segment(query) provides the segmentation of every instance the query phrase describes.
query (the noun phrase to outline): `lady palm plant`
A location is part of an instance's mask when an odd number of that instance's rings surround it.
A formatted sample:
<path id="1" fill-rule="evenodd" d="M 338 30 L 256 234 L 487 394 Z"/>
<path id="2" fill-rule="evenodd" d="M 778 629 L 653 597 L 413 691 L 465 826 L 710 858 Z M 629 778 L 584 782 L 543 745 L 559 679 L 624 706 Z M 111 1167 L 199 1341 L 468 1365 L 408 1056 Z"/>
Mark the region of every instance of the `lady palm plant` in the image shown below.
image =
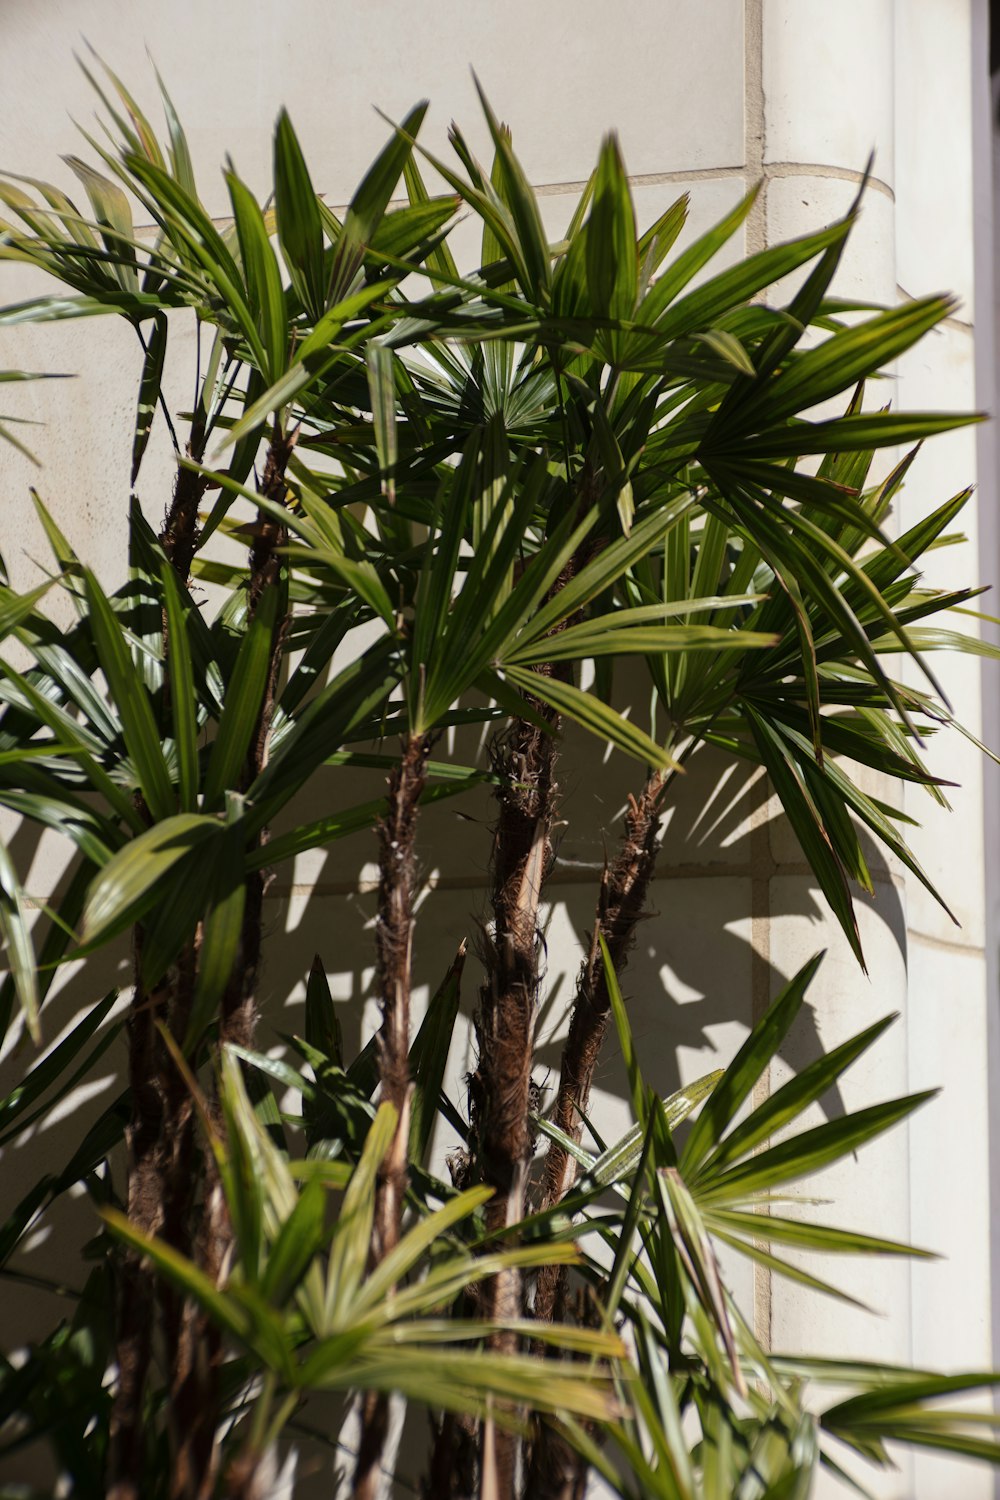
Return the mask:
<path id="1" fill-rule="evenodd" d="M 704 746 L 762 767 L 859 961 L 852 885 L 872 886 L 858 824 L 925 882 L 891 808 L 861 789 L 854 766 L 939 790 L 919 756 L 923 735 L 952 718 L 923 653 L 980 646 L 939 621 L 977 592 L 927 589 L 916 564 L 947 536 L 967 491 L 894 542 L 883 529 L 914 454 L 871 482 L 873 458 L 973 418 L 866 408 L 865 385 L 951 311 L 943 297 L 885 310 L 841 305 L 828 291 L 856 215 L 713 275 L 710 264 L 750 212 L 753 196 L 679 254 L 683 199 L 640 234 L 616 141 L 608 139 L 563 240 L 551 244 L 507 133 L 482 100 L 495 155 L 488 174 L 453 128 L 454 167 L 421 151 L 421 105 L 392 134 L 340 220 L 316 192 L 287 114 L 275 129 L 273 195 L 261 206 L 229 164 L 230 222 L 221 229 L 202 206 L 184 133 L 166 96 L 167 144 L 109 73 L 100 169 L 71 157 L 87 207 L 45 182 L 4 181 L 1 255 L 50 272 L 59 292 L 0 311 L 0 324 L 118 314 L 144 348 L 131 466 L 135 487 L 158 412 L 174 440 L 178 468 L 158 532 L 132 497 L 127 581 L 108 594 L 35 496 L 54 559 L 52 576 L 25 594 L 1 585 L 0 632 L 18 647 L 0 665 L 0 805 L 69 841 L 73 869 L 39 929 L 12 850 L 0 845 L 0 921 L 9 959 L 2 1020 L 40 1040 L 58 969 L 128 939 L 135 967 L 124 1024 L 103 995 L 0 1105 L 1 1145 L 53 1110 L 124 1031 L 126 1087 L 58 1175 L 40 1178 L 0 1230 L 3 1269 L 59 1196 L 82 1181 L 103 1217 L 96 1270 L 71 1321 L 3 1370 L 0 1399 L 8 1455 L 42 1435 L 76 1494 L 267 1494 L 277 1447 L 310 1429 L 310 1393 L 349 1390 L 359 1402 L 353 1493 L 373 1497 L 383 1483 L 392 1392 L 431 1408 L 433 1432 L 421 1483 L 429 1496 L 580 1495 L 591 1471 L 623 1497 L 805 1494 L 816 1463 L 838 1464 L 831 1437 L 882 1463 L 889 1437 L 995 1459 L 1000 1452 L 973 1415 L 932 1409 L 935 1398 L 991 1380 L 817 1361 L 761 1348 L 718 1268 L 720 1244 L 831 1293 L 780 1250 L 923 1253 L 781 1212 L 786 1188 L 875 1138 L 923 1101 L 892 1100 L 790 1136 L 783 1133 L 881 1033 L 882 1023 L 820 1059 L 748 1115 L 738 1115 L 794 1020 L 815 963 L 790 982 L 728 1069 L 663 1102 L 643 1082 L 618 983 L 655 868 L 663 811 L 683 793 L 679 771 Z M 259 985 L 268 874 L 296 855 L 366 831 L 378 841 L 377 1035 L 348 1060 L 320 962 L 310 975 L 304 1031 L 277 1061 L 260 1049 Z M 583 732 L 638 763 L 620 842 L 603 869 L 551 1108 L 541 1110 L 532 1075 L 543 986 L 541 917 L 560 804 L 557 747 Z M 458 1015 L 464 944 L 414 1035 L 411 999 L 421 808 L 486 782 L 497 803 L 467 1115 L 447 1094 L 444 1062 Z M 635 1127 L 617 1146 L 582 1145 L 593 1073 L 610 1023 L 628 1062 Z M 175 318 L 194 315 L 200 357 L 192 411 L 169 412 L 161 382 Z M 628 658 L 648 672 L 655 711 L 647 727 L 611 704 Z M 481 265 L 463 274 L 447 245 L 459 209 L 482 221 Z M 385 768 L 386 795 L 360 805 L 331 789 L 356 765 Z M 435 1175 L 429 1148 L 438 1123 L 458 1134 L 450 1183 Z M 482 764 L 458 764 L 449 731 L 471 723 L 487 740 Z M 804 1387 L 827 1379 L 854 1393 L 819 1412 Z M 775 281 L 809 268 L 787 307 L 763 300 Z M 330 797 L 338 809 L 298 822 L 293 797 Z M 924 686 L 903 685 L 888 664 L 901 653 L 923 668 Z M 75 620 L 61 632 L 48 605 L 67 595 Z M 451 191 L 432 197 L 420 169 L 426 158 Z M 244 544 L 245 561 L 229 564 L 212 538 Z M 151 242 L 133 229 L 133 203 L 156 228 Z M 199 603 L 205 583 L 221 597 L 212 620 Z"/>

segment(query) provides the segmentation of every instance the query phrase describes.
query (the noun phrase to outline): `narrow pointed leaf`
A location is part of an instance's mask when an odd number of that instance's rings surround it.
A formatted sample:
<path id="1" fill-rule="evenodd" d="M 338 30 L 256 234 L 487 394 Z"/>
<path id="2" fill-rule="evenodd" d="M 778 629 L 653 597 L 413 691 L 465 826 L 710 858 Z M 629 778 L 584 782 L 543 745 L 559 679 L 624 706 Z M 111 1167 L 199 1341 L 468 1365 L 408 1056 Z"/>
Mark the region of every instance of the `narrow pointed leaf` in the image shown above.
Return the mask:
<path id="1" fill-rule="evenodd" d="M 127 748 L 136 770 L 143 793 L 150 811 L 156 819 L 168 818 L 175 810 L 175 798 L 159 734 L 146 689 L 134 668 L 119 621 L 94 576 L 87 570 L 85 574 L 85 588 L 90 610 L 96 647 L 111 694 L 121 718 Z"/>
<path id="2" fill-rule="evenodd" d="M 542 700 L 564 717 L 571 719 L 604 741 L 612 744 L 646 765 L 667 769 L 675 767 L 675 760 L 644 731 L 595 697 L 572 684 L 514 666 L 505 666 L 505 677 L 524 693 Z"/>
<path id="3" fill-rule="evenodd" d="M 246 880 L 244 864 L 243 831 L 238 825 L 225 828 L 213 849 L 213 888 L 210 907 L 205 915 L 199 952 L 198 973 L 187 1033 L 183 1041 L 183 1052 L 190 1053 L 211 1021 L 228 986 L 242 983 L 244 977 L 235 972 L 243 935 L 243 922 L 246 903 Z"/>
<path id="4" fill-rule="evenodd" d="M 197 698 L 187 627 L 187 614 L 181 599 L 180 589 L 173 568 L 165 563 L 161 574 L 167 634 L 167 664 L 169 675 L 171 708 L 178 765 L 178 786 L 181 811 L 196 811 L 199 788 L 198 727 Z"/>
<path id="5" fill-rule="evenodd" d="M 161 314 L 154 319 L 152 330 L 146 347 L 138 399 L 133 442 L 130 484 L 135 484 L 149 439 L 156 408 L 159 399 L 167 344 L 168 328 L 166 316 Z"/>
<path id="6" fill-rule="evenodd" d="M 415 1082 L 411 1106 L 409 1145 L 410 1160 L 420 1163 L 425 1162 L 437 1116 L 437 1105 L 443 1082 L 460 1002 L 460 987 L 466 952 L 464 939 L 445 977 L 432 998 L 410 1049 L 410 1070 Z"/>
<path id="7" fill-rule="evenodd" d="M 208 764 L 204 790 L 204 805 L 208 810 L 220 805 L 225 791 L 237 789 L 254 733 L 257 729 L 268 681 L 281 589 L 275 585 L 263 590 L 258 607 L 247 629 L 226 694 L 225 706 Z"/>
<path id="8" fill-rule="evenodd" d="M 316 195 L 300 144 L 292 126 L 287 110 L 281 110 L 275 132 L 274 155 L 275 208 L 279 243 L 294 286 L 313 319 L 319 319 L 325 310 L 326 294 L 322 220 Z"/>
<path id="9" fill-rule="evenodd" d="M 848 1155 L 907 1117 L 916 1109 L 935 1096 L 937 1090 L 929 1090 L 857 1111 L 795 1136 L 789 1140 L 762 1152 L 719 1176 L 702 1196 L 702 1203 L 714 1205 L 734 1201 L 812 1175 Z"/>
<path id="10" fill-rule="evenodd" d="M 89 942 L 136 919 L 156 898 L 158 884 L 174 866 L 194 849 L 201 848 L 204 863 L 210 858 L 209 846 L 223 835 L 223 826 L 215 819 L 191 813 L 183 813 L 165 819 L 130 841 L 105 864 L 91 885 L 83 917 L 83 940 Z"/>
<path id="11" fill-rule="evenodd" d="M 786 1127 L 812 1104 L 820 1100 L 849 1067 L 879 1038 L 896 1017 L 889 1016 L 810 1063 L 774 1093 L 727 1135 L 697 1170 L 696 1183 L 709 1182 L 714 1175 L 740 1159 L 746 1157 L 763 1142 Z"/>
<path id="12" fill-rule="evenodd" d="M 751 1032 L 709 1097 L 692 1129 L 681 1157 L 681 1166 L 686 1178 L 694 1172 L 716 1144 L 787 1035 L 801 1007 L 806 992 L 824 956 L 819 953 L 805 965 L 783 989 Z"/>
<path id="13" fill-rule="evenodd" d="M 0 841 L 0 930 L 8 966 L 29 1033 L 36 1044 L 40 1044 L 39 1008 L 40 1004 L 34 951 L 31 936 L 27 898 L 16 871 L 10 852 L 4 843 Z"/>

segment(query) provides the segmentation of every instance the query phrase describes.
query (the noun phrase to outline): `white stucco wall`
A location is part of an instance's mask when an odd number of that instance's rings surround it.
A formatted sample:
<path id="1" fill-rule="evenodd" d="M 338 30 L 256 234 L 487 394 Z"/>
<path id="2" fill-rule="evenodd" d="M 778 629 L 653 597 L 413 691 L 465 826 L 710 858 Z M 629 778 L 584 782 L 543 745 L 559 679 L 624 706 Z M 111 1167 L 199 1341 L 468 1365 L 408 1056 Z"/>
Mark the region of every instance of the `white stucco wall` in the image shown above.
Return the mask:
<path id="1" fill-rule="evenodd" d="M 692 195 L 688 237 L 711 224 L 760 176 L 767 186 L 732 255 L 829 222 L 852 199 L 870 148 L 876 148 L 874 176 L 837 290 L 883 300 L 951 288 L 963 298 L 958 315 L 900 364 L 891 397 L 905 407 L 967 408 L 992 402 L 990 367 L 976 369 L 974 316 L 992 316 L 992 291 L 975 265 L 973 125 L 984 5 L 978 0 L 603 0 L 441 1 L 427 13 L 396 0 L 260 0 L 154 5 L 145 0 L 6 0 L 0 12 L 0 166 L 72 185 L 59 153 L 77 149 L 68 115 L 88 121 L 93 99 L 70 54 L 83 35 L 155 112 L 148 46 L 188 128 L 204 197 L 213 214 L 227 211 L 218 165 L 227 149 L 256 191 L 269 181 L 270 129 L 280 104 L 288 104 L 321 192 L 343 203 L 387 132 L 372 103 L 397 119 L 420 96 L 431 98 L 426 140 L 440 150 L 452 116 L 486 152 L 468 67 L 474 66 L 536 184 L 553 236 L 568 219 L 605 129 L 619 130 L 642 224 L 684 190 Z M 831 952 L 773 1080 L 892 1009 L 903 1017 L 843 1088 L 847 1106 L 942 1082 L 945 1098 L 823 1183 L 841 1221 L 943 1250 L 949 1259 L 912 1269 L 891 1261 L 834 1267 L 832 1277 L 883 1314 L 856 1313 L 739 1266 L 732 1274 L 773 1347 L 981 1368 L 991 1364 L 985 860 L 982 765 L 977 751 L 953 734 L 931 748 L 931 764 L 962 784 L 946 817 L 923 795 L 905 804 L 925 824 L 913 843 L 963 923 L 958 930 L 900 869 L 877 863 L 878 899 L 860 912 L 870 977 L 860 974 L 763 786 L 704 762 L 685 780 L 684 801 L 672 812 L 653 899 L 658 916 L 643 927 L 627 980 L 634 1022 L 654 1082 L 665 1089 L 726 1060 L 784 978 L 821 946 Z M 36 482 L 77 547 L 109 582 L 122 575 L 131 424 L 139 362 L 127 329 L 91 321 L 0 335 L 0 366 L 76 371 L 72 405 L 55 383 L 5 393 L 6 408 L 48 424 L 33 440 L 46 465 L 41 473 L 0 449 L 3 551 L 16 580 L 27 582 L 44 550 L 26 492 Z M 323 955 L 349 1040 L 374 1019 L 371 1003 L 371 850 L 358 843 L 308 855 L 270 891 L 270 1024 L 303 993 L 278 991 L 278 980 Z M 589 923 L 604 844 L 636 773 L 616 761 L 606 773 L 593 746 L 572 747 L 562 772 L 570 819 L 550 889 L 549 974 L 563 995 L 579 961 L 578 935 Z M 422 907 L 416 959 L 423 998 L 486 906 L 485 799 L 467 823 L 448 806 L 427 812 L 422 855 L 432 896 Z M 901 526 L 973 481 L 989 505 L 995 489 L 977 433 L 968 429 L 927 445 L 902 502 Z M 902 1455 L 898 1473 L 875 1480 L 877 1493 L 897 1500 L 977 1500 L 993 1491 L 989 1474 Z M 981 723 L 979 664 L 949 660 L 942 669 L 957 712 L 976 731 Z M 938 581 L 996 577 L 996 557 L 979 555 L 975 521 L 969 546 L 942 555 Z M 160 433 L 142 474 L 141 499 L 156 522 L 169 492 L 169 451 Z M 601 1123 L 608 1132 L 627 1118 L 613 1055 L 598 1076 Z M 0 302 L 32 294 L 34 278 L 0 265 Z M 169 378 L 184 405 L 190 349 L 176 339 Z M 58 855 L 46 844 L 31 873 L 41 889 Z M 3 1162 L 5 1202 L 30 1164 Z M 11 1314 L 24 1334 L 39 1309 L 28 1299 Z M 476 973 L 468 973 L 464 1009 L 474 1008 Z M 468 1053 L 452 1058 L 456 1081 L 468 1067 Z M 59 1263 L 51 1241 L 36 1254 Z"/>

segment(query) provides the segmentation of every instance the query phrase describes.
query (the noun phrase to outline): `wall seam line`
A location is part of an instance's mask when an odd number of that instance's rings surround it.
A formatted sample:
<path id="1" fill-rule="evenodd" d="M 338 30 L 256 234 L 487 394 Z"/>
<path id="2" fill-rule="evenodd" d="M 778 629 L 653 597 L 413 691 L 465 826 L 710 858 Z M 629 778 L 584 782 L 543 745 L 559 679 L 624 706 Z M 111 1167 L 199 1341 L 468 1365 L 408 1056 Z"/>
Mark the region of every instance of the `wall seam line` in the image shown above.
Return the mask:
<path id="1" fill-rule="evenodd" d="M 964 943 L 960 941 L 943 938 L 921 932 L 918 928 L 907 926 L 907 937 L 918 943 L 931 948 L 954 954 L 960 953 L 972 956 L 984 957 L 986 952 L 985 946 L 980 944 Z"/>
<path id="2" fill-rule="evenodd" d="M 744 150 L 747 179 L 761 185 L 745 224 L 745 249 L 747 256 L 763 251 L 767 246 L 765 138 L 765 107 L 763 76 L 763 0 L 744 0 Z M 750 832 L 751 878 L 751 1021 L 755 1025 L 770 1004 L 770 880 L 773 868 L 767 816 L 769 791 L 766 775 L 756 780 Z M 769 1268 L 753 1261 L 753 1326 L 755 1338 L 766 1349 L 771 1348 L 772 1320 L 772 1278 Z M 770 1094 L 770 1064 L 753 1089 L 752 1106 L 758 1108 Z M 766 1249 L 767 1241 L 757 1241 Z"/>
<path id="3" fill-rule="evenodd" d="M 761 182 L 761 189 L 745 224 L 747 255 L 763 250 L 766 245 L 766 199 L 768 170 L 765 161 L 765 126 L 763 68 L 763 0 L 745 0 L 744 23 L 744 85 L 745 129 L 744 152 L 747 177 L 752 182 Z"/>
<path id="4" fill-rule="evenodd" d="M 764 162 L 762 145 L 759 151 L 749 152 L 747 163 L 628 175 L 628 182 L 633 188 L 738 179 L 746 175 L 753 179 L 822 178 L 860 184 L 864 179 L 863 171 L 815 162 Z M 577 196 L 586 188 L 586 179 L 532 184 L 533 190 L 539 197 Z M 895 202 L 895 189 L 884 180 L 870 175 L 867 186 Z M 234 224 L 232 216 L 209 216 L 214 228 L 224 231 Z M 135 235 L 155 234 L 161 226 L 151 223 L 133 225 Z M 387 206 L 389 210 L 407 207 L 408 198 L 392 199 Z M 349 204 L 327 204 L 333 213 L 345 214 Z M 764 231 L 762 226 L 760 248 L 763 248 Z"/>
<path id="5" fill-rule="evenodd" d="M 650 885 L 676 881 L 749 880 L 760 878 L 760 862 L 751 858 L 750 863 L 678 866 L 658 869 Z M 269 887 L 268 899 L 308 894 L 329 897 L 357 894 L 368 894 L 378 889 L 377 878 L 356 877 L 352 880 L 324 881 L 295 880 L 274 883 Z M 590 868 L 550 875 L 546 882 L 546 889 L 593 887 L 596 891 L 603 866 L 595 865 Z M 431 873 L 421 883 L 421 890 L 488 890 L 491 886 L 487 877 L 475 882 L 462 875 L 439 875 Z M 769 875 L 811 880 L 815 886 L 815 874 L 805 861 L 777 864 L 771 861 Z M 904 878 L 890 871 L 871 871 L 874 885 L 901 890 L 905 889 Z M 972 951 L 969 945 L 957 943 L 947 945 L 966 951 Z"/>

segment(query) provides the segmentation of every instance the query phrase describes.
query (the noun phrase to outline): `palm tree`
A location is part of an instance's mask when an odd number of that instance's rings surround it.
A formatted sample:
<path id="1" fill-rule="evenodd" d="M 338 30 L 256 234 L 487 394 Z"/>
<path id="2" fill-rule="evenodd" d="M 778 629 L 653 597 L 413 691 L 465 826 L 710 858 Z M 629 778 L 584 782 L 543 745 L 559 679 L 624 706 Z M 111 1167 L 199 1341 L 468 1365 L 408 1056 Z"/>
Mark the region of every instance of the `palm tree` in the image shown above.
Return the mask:
<path id="1" fill-rule="evenodd" d="M 450 191 L 431 197 L 420 170 L 422 105 L 394 129 L 340 222 L 316 193 L 287 113 L 275 128 L 273 199 L 261 206 L 230 166 L 231 225 L 221 230 L 201 206 L 185 136 L 166 95 L 166 144 L 112 74 L 100 88 L 116 147 L 91 142 L 104 170 L 73 160 L 87 209 L 46 184 L 0 183 L 9 213 L 1 252 L 55 275 L 58 293 L 0 311 L 0 323 L 115 314 L 131 322 L 145 352 L 132 455 L 135 485 L 158 410 L 174 438 L 178 472 L 159 534 L 132 499 L 127 583 L 108 595 L 36 496 L 57 571 L 34 591 L 0 591 L 0 629 L 23 653 L 1 664 L 0 804 L 71 841 L 73 874 L 40 934 L 12 853 L 0 845 L 0 921 L 11 964 L 2 1004 L 39 1041 L 54 973 L 130 934 L 135 976 L 124 1028 L 129 1085 L 57 1178 L 40 1180 L 0 1232 L 3 1265 L 56 1197 L 83 1180 L 102 1213 L 108 1284 L 90 1282 L 77 1315 L 2 1377 L 7 1417 L 47 1436 L 78 1493 L 265 1494 L 278 1438 L 300 1428 L 309 1391 L 354 1390 L 362 1399 L 354 1494 L 378 1493 L 393 1390 L 435 1413 L 428 1495 L 577 1495 L 593 1469 L 620 1495 L 802 1494 L 816 1463 L 837 1464 L 831 1436 L 884 1463 L 886 1437 L 997 1458 L 972 1416 L 927 1408 L 936 1397 L 991 1380 L 779 1357 L 759 1346 L 718 1271 L 719 1243 L 830 1292 L 780 1255 L 780 1246 L 879 1254 L 924 1253 L 780 1212 L 787 1186 L 857 1149 L 924 1101 L 892 1100 L 770 1144 L 881 1034 L 882 1022 L 819 1060 L 748 1116 L 737 1114 L 793 1022 L 816 963 L 791 980 L 728 1069 L 663 1102 L 644 1083 L 618 984 L 656 863 L 663 809 L 683 794 L 682 767 L 705 745 L 764 768 L 824 894 L 860 961 L 852 889 L 871 885 L 858 823 L 926 882 L 889 808 L 861 790 L 852 763 L 939 791 L 920 757 L 921 733 L 952 720 L 924 653 L 983 647 L 939 620 L 978 592 L 929 590 L 916 569 L 969 499 L 964 491 L 895 542 L 883 527 L 915 453 L 870 483 L 874 455 L 975 419 L 865 407 L 865 383 L 951 312 L 946 297 L 858 311 L 829 292 L 854 217 L 710 275 L 711 262 L 749 213 L 754 195 L 678 255 L 684 199 L 640 234 L 616 141 L 608 139 L 563 240 L 551 245 L 509 136 L 482 100 L 496 155 L 488 175 L 453 128 L 456 166 L 427 157 Z M 348 1061 L 320 964 L 313 965 L 302 1037 L 282 1062 L 258 1049 L 258 990 L 267 873 L 297 854 L 367 830 L 378 839 L 379 881 L 375 952 L 382 1029 Z M 558 744 L 586 732 L 637 762 L 620 842 L 600 880 L 551 1110 L 541 1111 L 532 1086 L 536 1016 L 545 991 L 539 918 L 559 815 Z M 444 1061 L 458 1013 L 464 946 L 414 1036 L 410 1005 L 422 806 L 488 782 L 495 798 L 491 899 L 467 1118 L 444 1091 Z M 116 1035 L 105 996 L 0 1106 L 5 1140 L 24 1130 L 86 1075 Z M 628 1062 L 635 1128 L 617 1145 L 583 1146 L 593 1071 L 610 1025 Z M 385 768 L 385 797 L 295 822 L 291 798 L 360 764 Z M 201 353 L 192 412 L 169 413 L 160 384 L 173 317 L 194 313 Z M 656 712 L 647 727 L 613 706 L 616 667 L 629 657 L 648 669 Z M 463 275 L 446 243 L 459 208 L 482 221 L 481 266 Z M 432 1174 L 428 1146 L 437 1119 L 459 1133 L 453 1183 Z M 447 732 L 466 723 L 490 731 L 485 764 L 457 764 Z M 854 1393 L 817 1416 L 802 1383 L 828 1379 Z M 809 269 L 788 307 L 761 300 L 779 278 Z M 64 634 L 51 622 L 49 589 L 69 595 L 76 621 Z M 243 564 L 220 562 L 209 545 L 215 533 L 249 545 Z M 923 668 L 925 686 L 904 686 L 887 665 L 901 652 Z M 135 238 L 129 195 L 159 228 L 151 246 Z M 128 1182 L 120 1202 L 107 1164 L 124 1142 Z M 195 590 L 221 584 L 222 606 L 208 621 Z M 51 1394 L 48 1374 L 69 1346 L 72 1372 Z M 282 1113 L 275 1086 L 300 1095 L 301 1115 Z M 840 397 L 841 416 L 809 415 Z"/>

